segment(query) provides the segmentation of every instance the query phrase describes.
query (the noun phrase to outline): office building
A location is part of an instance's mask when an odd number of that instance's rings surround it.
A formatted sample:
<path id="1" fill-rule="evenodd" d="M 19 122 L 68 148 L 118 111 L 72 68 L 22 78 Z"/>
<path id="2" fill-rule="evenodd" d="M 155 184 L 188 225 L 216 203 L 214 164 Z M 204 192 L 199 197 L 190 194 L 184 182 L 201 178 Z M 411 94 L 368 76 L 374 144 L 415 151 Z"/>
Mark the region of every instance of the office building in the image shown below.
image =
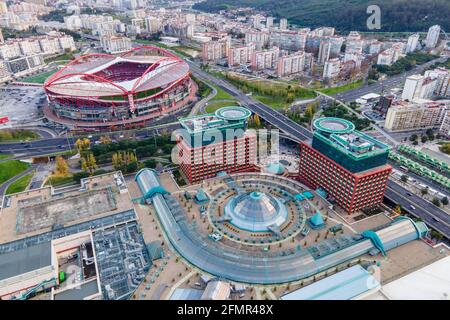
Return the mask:
<path id="1" fill-rule="evenodd" d="M 387 180 L 392 169 L 387 163 L 388 155 L 390 148 L 379 141 L 361 132 L 357 131 L 352 123 L 346 120 L 338 118 L 319 118 L 312 123 L 315 129 L 311 145 L 304 142 L 300 143 L 300 153 L 299 176 L 301 181 L 313 189 L 321 189 L 325 191 L 329 200 L 338 205 L 350 214 L 362 209 L 373 207 L 381 203 L 387 186 Z"/>
<path id="2" fill-rule="evenodd" d="M 181 171 L 190 183 L 199 182 L 209 178 L 215 177 L 219 172 L 224 172 L 228 173 L 239 172 L 257 171 L 256 163 L 257 159 L 257 138 L 255 132 L 247 131 L 247 122 L 252 113 L 248 109 L 241 107 L 225 107 L 217 110 L 214 114 L 208 114 L 180 119 L 182 128 L 177 137 L 177 143 L 179 162 Z"/>

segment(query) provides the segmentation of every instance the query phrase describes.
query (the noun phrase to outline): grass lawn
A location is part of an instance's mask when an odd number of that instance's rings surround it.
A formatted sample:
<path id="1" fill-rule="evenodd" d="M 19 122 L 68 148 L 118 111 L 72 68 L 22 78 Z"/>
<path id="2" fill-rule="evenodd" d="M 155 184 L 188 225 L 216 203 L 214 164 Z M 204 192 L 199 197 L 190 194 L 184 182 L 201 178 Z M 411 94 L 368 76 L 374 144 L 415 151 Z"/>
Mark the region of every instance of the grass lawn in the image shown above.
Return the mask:
<path id="1" fill-rule="evenodd" d="M 15 142 L 22 141 L 30 141 L 39 138 L 38 134 L 30 130 L 18 129 L 7 129 L 3 130 L 0 130 L 0 143 Z"/>
<path id="2" fill-rule="evenodd" d="M 67 176 L 53 176 L 49 177 L 45 183 L 46 187 L 47 185 L 58 186 L 74 182 L 73 176 L 71 175 Z"/>
<path id="3" fill-rule="evenodd" d="M 253 97 L 262 103 L 267 105 L 276 110 L 279 109 L 283 109 L 287 108 L 290 104 L 285 102 L 282 98 L 281 100 L 280 97 L 274 97 L 270 96 L 253 94 Z"/>
<path id="4" fill-rule="evenodd" d="M 358 81 L 341 86 L 329 88 L 319 89 L 318 91 L 328 95 L 331 95 L 343 92 L 350 90 L 356 89 L 362 87 L 364 83 L 363 80 L 358 80 Z"/>
<path id="5" fill-rule="evenodd" d="M 36 75 L 25 78 L 22 80 L 23 82 L 34 83 L 43 84 L 47 78 L 54 74 L 57 70 L 58 69 L 54 69 L 52 70 L 40 73 Z"/>
<path id="6" fill-rule="evenodd" d="M 20 173 L 24 171 L 30 167 L 30 164 L 17 160 L 8 160 L 10 161 L 1 162 L 0 165 L 0 184 L 1 184 Z"/>
<path id="7" fill-rule="evenodd" d="M 34 174 L 32 173 L 30 173 L 20 178 L 8 186 L 7 190 L 6 191 L 6 195 L 24 191 L 26 189 L 30 182 Z"/>
<path id="8" fill-rule="evenodd" d="M 12 155 L 10 154 L 6 154 L 0 153 L 0 160 L 2 160 L 12 157 Z"/>
<path id="9" fill-rule="evenodd" d="M 233 96 L 229 94 L 225 91 L 213 85 L 213 86 L 217 91 L 216 97 L 215 95 L 210 101 L 221 100 L 230 100 L 235 98 Z"/>
<path id="10" fill-rule="evenodd" d="M 218 101 L 216 102 L 212 101 L 214 102 L 209 102 L 205 110 L 208 113 L 213 113 L 217 110 L 223 107 L 237 105 L 237 102 L 235 101 Z"/>

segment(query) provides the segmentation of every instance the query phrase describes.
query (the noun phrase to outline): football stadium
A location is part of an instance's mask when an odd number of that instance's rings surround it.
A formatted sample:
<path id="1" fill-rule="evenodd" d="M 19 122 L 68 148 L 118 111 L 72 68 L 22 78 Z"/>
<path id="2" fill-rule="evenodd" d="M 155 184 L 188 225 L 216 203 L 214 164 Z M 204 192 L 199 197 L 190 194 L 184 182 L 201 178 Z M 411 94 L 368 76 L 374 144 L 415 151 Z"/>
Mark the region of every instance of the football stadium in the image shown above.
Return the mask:
<path id="1" fill-rule="evenodd" d="M 147 122 L 164 115 L 176 112 L 188 105 L 190 101 L 195 100 L 196 85 L 190 78 L 189 67 L 187 63 L 168 51 L 158 47 L 148 46 L 142 46 L 131 50 L 119 56 L 98 53 L 82 56 L 72 61 L 46 80 L 44 86 L 48 99 L 48 105 L 44 107 L 44 113 L 49 120 L 63 124 L 73 129 L 89 130 L 97 130 L 143 126 Z"/>

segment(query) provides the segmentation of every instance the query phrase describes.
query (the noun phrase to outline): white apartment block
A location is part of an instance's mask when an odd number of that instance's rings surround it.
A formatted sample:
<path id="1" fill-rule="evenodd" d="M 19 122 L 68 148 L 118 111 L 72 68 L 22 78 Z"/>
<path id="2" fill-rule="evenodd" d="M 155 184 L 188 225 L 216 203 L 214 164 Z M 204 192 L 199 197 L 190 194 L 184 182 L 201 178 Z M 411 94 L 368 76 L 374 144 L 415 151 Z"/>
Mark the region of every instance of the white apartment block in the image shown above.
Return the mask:
<path id="1" fill-rule="evenodd" d="M 280 22 L 279 29 L 282 30 L 287 30 L 288 28 L 288 20 L 286 18 L 282 18 L 281 20 L 280 18 Z"/>
<path id="2" fill-rule="evenodd" d="M 320 27 L 315 29 L 314 28 L 313 35 L 319 37 L 325 37 L 334 36 L 335 32 L 335 28 L 331 27 Z"/>
<path id="3" fill-rule="evenodd" d="M 323 78 L 326 79 L 330 80 L 338 77 L 340 72 L 341 63 L 339 59 L 338 58 L 334 58 L 329 60 L 325 62 L 323 72 Z"/>
<path id="4" fill-rule="evenodd" d="M 368 51 L 369 55 L 379 54 L 381 52 L 382 48 L 382 43 L 378 41 L 377 41 L 370 43 Z"/>
<path id="5" fill-rule="evenodd" d="M 405 100 L 412 101 L 415 99 L 419 98 L 421 90 L 422 90 L 422 85 L 425 78 L 424 76 L 420 75 L 413 75 L 408 77 L 407 78 L 403 89 L 402 96 L 402 100 Z"/>
<path id="6" fill-rule="evenodd" d="M 278 62 L 277 71 L 277 75 L 280 77 L 288 76 L 298 74 L 303 72 L 305 65 L 305 54 L 302 50 L 298 52 L 291 55 L 280 57 Z"/>
<path id="7" fill-rule="evenodd" d="M 440 34 L 441 28 L 439 25 L 435 25 L 431 27 L 430 27 L 428 32 L 427 35 L 425 43 L 427 48 L 431 49 L 436 47 L 438 43 Z"/>
<path id="8" fill-rule="evenodd" d="M 10 39 L 0 45 L 0 58 L 7 60 L 23 56 L 28 56 L 37 54 L 50 55 L 64 52 L 66 50 L 72 51 L 76 50 L 75 44 L 72 37 L 61 33 L 54 33 L 44 36 L 36 36 L 25 38 Z"/>
<path id="9" fill-rule="evenodd" d="M 269 47 L 273 47 L 275 46 L 283 50 L 287 50 L 294 51 L 303 50 L 305 49 L 306 41 L 308 33 L 303 32 L 291 31 L 271 31 L 269 35 Z"/>
<path id="10" fill-rule="evenodd" d="M 279 48 L 275 47 L 271 49 L 262 51 L 255 51 L 253 54 L 251 62 L 251 66 L 253 70 L 273 69 L 277 67 L 280 52 Z"/>
<path id="11" fill-rule="evenodd" d="M 403 53 L 405 46 L 405 44 L 401 42 L 397 42 L 392 45 L 392 49 L 394 53 L 393 59 L 394 63 L 400 59 L 400 58 L 404 56 Z"/>
<path id="12" fill-rule="evenodd" d="M 266 28 L 273 28 L 274 24 L 274 17 L 267 17 L 266 20 Z"/>
<path id="13" fill-rule="evenodd" d="M 440 127 L 444 119 L 446 111 L 449 107 L 444 103 L 433 102 L 425 103 L 409 103 L 404 101 L 392 106 L 388 109 L 384 127 L 390 131 L 403 131 L 434 128 L 436 127 Z"/>
<path id="14" fill-rule="evenodd" d="M 202 60 L 207 61 L 217 61 L 221 59 L 226 58 L 228 53 L 231 41 L 230 37 L 226 37 L 219 40 L 215 40 L 205 43 L 202 44 Z"/>
<path id="15" fill-rule="evenodd" d="M 346 48 L 345 52 L 347 53 L 351 53 L 362 54 L 364 43 L 359 33 L 355 31 L 351 31 L 347 37 L 346 40 Z"/>
<path id="16" fill-rule="evenodd" d="M 250 31 L 245 33 L 245 44 L 250 45 L 248 44 L 254 43 L 256 46 L 257 50 L 261 50 L 261 49 L 269 44 L 269 34 L 268 32 L 258 31 Z"/>
<path id="17" fill-rule="evenodd" d="M 147 17 L 143 20 L 145 20 L 145 26 L 147 31 L 151 33 L 156 33 L 162 30 L 162 20 L 158 18 L 154 17 Z"/>
<path id="18" fill-rule="evenodd" d="M 132 46 L 132 43 L 130 39 L 124 36 L 104 36 L 100 38 L 100 43 L 102 47 L 103 50 L 107 53 L 114 54 L 124 52 L 130 50 Z"/>
<path id="19" fill-rule="evenodd" d="M 450 70 L 443 68 L 437 68 L 433 70 L 429 70 L 425 72 L 425 77 L 429 77 L 433 79 L 436 79 L 437 83 L 436 82 L 435 92 L 434 92 L 436 96 L 447 98 L 450 98 Z"/>
<path id="20" fill-rule="evenodd" d="M 406 46 L 405 52 L 406 54 L 414 52 L 417 48 L 419 43 L 420 35 L 417 33 L 408 37 L 408 40 Z"/>
<path id="21" fill-rule="evenodd" d="M 442 123 L 439 130 L 439 133 L 447 138 L 449 138 L 450 136 L 450 110 L 446 110 Z"/>
<path id="22" fill-rule="evenodd" d="M 406 79 L 402 95 L 402 100 L 414 101 L 418 99 L 431 99 L 435 95 L 439 95 L 441 89 L 442 91 L 440 80 L 436 77 L 417 75 L 412 75 Z M 427 73 L 432 74 L 433 73 Z"/>
<path id="23" fill-rule="evenodd" d="M 228 59 L 228 66 L 230 67 L 245 64 L 251 63 L 252 56 L 255 50 L 255 46 L 254 44 L 250 44 L 250 45 L 231 48 L 229 48 Z"/>
<path id="24" fill-rule="evenodd" d="M 385 50 L 378 55 L 377 62 L 378 65 L 386 65 L 390 66 L 391 65 L 395 62 L 394 59 L 396 54 L 394 50 L 391 48 L 386 50 Z"/>

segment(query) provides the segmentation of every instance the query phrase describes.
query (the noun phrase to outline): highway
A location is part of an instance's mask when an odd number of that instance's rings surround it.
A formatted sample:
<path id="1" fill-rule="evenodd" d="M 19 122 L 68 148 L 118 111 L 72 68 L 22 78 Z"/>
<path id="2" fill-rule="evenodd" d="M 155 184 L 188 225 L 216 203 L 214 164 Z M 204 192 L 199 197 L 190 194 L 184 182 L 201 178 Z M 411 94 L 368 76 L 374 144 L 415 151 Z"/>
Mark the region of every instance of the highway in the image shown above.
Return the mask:
<path id="1" fill-rule="evenodd" d="M 244 94 L 238 89 L 226 81 L 216 77 L 202 70 L 199 66 L 194 63 L 187 61 L 191 69 L 191 71 L 195 76 L 220 88 L 236 98 L 244 105 L 253 112 L 264 118 L 267 122 L 289 134 L 294 140 L 301 141 L 310 140 L 312 137 L 312 133 L 289 118 L 275 110 L 256 100 L 251 97 Z"/>
<path id="2" fill-rule="evenodd" d="M 388 183 L 388 187 L 385 194 L 385 197 L 394 202 L 402 206 L 406 211 L 420 219 L 430 226 L 444 235 L 448 239 L 450 239 L 450 215 L 433 204 L 410 192 L 398 184 L 389 179 Z M 414 210 L 411 205 L 415 207 Z M 408 195 L 409 192 L 412 195 Z"/>

